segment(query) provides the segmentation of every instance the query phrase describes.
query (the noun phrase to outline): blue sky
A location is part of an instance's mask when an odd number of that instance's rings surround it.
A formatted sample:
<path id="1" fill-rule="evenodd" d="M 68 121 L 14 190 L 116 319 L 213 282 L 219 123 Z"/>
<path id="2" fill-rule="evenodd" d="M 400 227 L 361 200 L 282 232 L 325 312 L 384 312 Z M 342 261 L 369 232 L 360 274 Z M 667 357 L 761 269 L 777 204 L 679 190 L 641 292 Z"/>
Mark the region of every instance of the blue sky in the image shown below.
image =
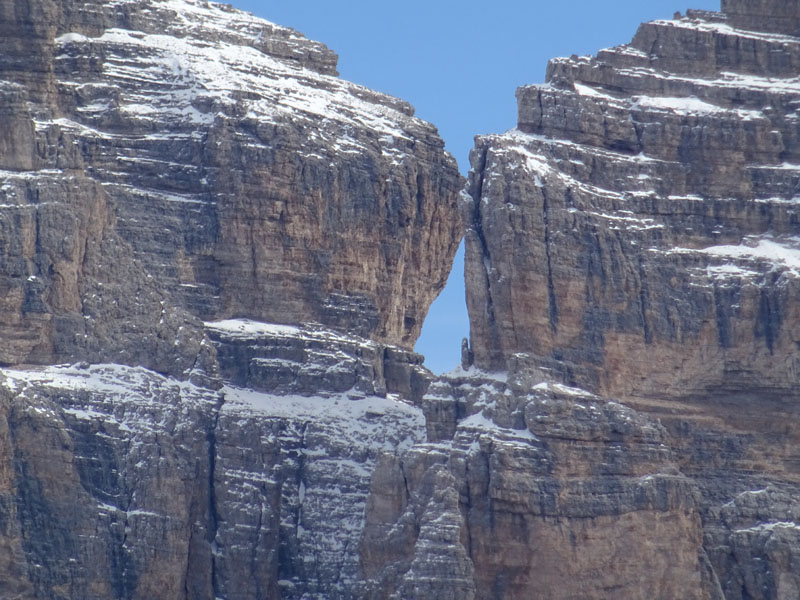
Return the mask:
<path id="1" fill-rule="evenodd" d="M 600 49 L 630 41 L 640 22 L 668 17 L 687 8 L 719 10 L 719 0 L 693 0 L 691 5 L 682 4 L 687 0 L 615 0 L 603 3 L 596 0 L 497 0 L 493 1 L 407 0 L 400 2 L 309 0 L 276 0 L 256 1 L 232 0 L 234 5 L 280 25 L 291 27 L 311 38 L 325 43 L 338 54 L 341 77 L 402 98 L 414 104 L 418 116 L 435 124 L 464 175 L 469 170 L 468 154 L 476 134 L 503 132 L 515 126 L 516 107 L 514 93 L 519 84 L 543 82 L 547 62 L 551 57 L 575 54 L 593 54 Z M 448 285 L 431 309 L 416 349 L 426 356 L 426 365 L 435 372 L 447 371 L 459 363 L 461 339 L 468 335 L 463 278 L 463 252 L 459 252 Z"/>

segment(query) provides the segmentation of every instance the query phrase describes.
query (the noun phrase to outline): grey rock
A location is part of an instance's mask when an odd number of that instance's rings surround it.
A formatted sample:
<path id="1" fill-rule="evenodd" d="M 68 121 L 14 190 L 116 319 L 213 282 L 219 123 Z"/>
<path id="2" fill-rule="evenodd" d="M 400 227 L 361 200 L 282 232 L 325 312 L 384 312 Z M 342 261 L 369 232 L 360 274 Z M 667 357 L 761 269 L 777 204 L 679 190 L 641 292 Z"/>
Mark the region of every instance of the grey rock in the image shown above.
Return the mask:
<path id="1" fill-rule="evenodd" d="M 3 171 L 0 187 L 0 228 L 3 242 L 0 251 L 1 306 L 0 331 L 5 342 L 0 353 L 0 362 L 7 364 L 61 362 L 83 359 L 94 362 L 113 361 L 119 364 L 140 365 L 177 376 L 185 376 L 196 364 L 203 334 L 202 323 L 174 304 L 157 283 L 135 260 L 130 247 L 116 235 L 109 199 L 103 188 L 94 181 L 77 174 L 67 177 L 56 171 Z"/>
<path id="2" fill-rule="evenodd" d="M 652 419 L 614 402 L 558 385 L 540 385 L 524 394 L 515 391 L 515 385 L 476 372 L 447 379 L 454 389 L 462 389 L 461 398 L 476 398 L 468 410 L 473 414 L 458 421 L 451 441 L 418 445 L 400 457 L 380 461 L 373 477 L 373 490 L 368 503 L 362 553 L 365 575 L 372 586 L 370 598 L 529 598 L 538 594 L 551 598 L 606 598 L 613 592 L 621 597 L 706 598 L 700 570 L 702 543 L 696 484 L 680 473 L 674 455 L 666 445 L 668 433 Z M 450 499 L 455 491 L 458 499 L 456 512 Z M 455 593 L 438 588 L 445 581 Z"/>
<path id="3" fill-rule="evenodd" d="M 795 255 L 798 223 L 793 204 L 800 162 L 794 122 L 797 87 L 795 77 L 800 38 L 755 34 L 688 17 L 643 25 L 632 43 L 589 56 L 555 60 L 549 65 L 547 85 L 519 88 L 519 128 L 500 136 L 480 137 L 472 156 L 470 191 L 474 202 L 462 205 L 467 223 L 467 273 L 472 347 L 478 367 L 505 368 L 510 356 L 524 355 L 568 384 L 622 396 L 699 396 L 713 389 L 751 386 L 754 379 L 767 392 L 797 394 L 798 328 L 793 308 L 799 288 L 792 261 L 780 257 Z M 766 58 L 785 56 L 770 67 Z"/>
<path id="4" fill-rule="evenodd" d="M 722 10 L 728 17 L 729 22 L 734 26 L 752 30 L 770 32 L 778 32 L 793 35 L 800 35 L 800 8 L 795 3 L 778 0 L 721 0 Z"/>
<path id="5" fill-rule="evenodd" d="M 392 394 L 419 403 L 434 376 L 421 364 L 423 359 L 420 355 L 394 347 L 382 345 L 367 339 L 343 335 L 321 327 L 308 325 L 304 327 L 266 325 L 244 320 L 206 323 L 207 333 L 214 347 L 220 377 L 234 385 L 268 393 L 310 395 L 333 395 L 346 393 L 355 396 Z"/>
<path id="6" fill-rule="evenodd" d="M 336 56 L 321 44 L 226 6 L 189 0 L 98 2 L 0 2 L 0 364 L 0 597 L 41 599 L 344 600 L 583 598 L 789 600 L 800 594 L 798 371 L 798 224 L 794 199 L 800 182 L 797 10 L 792 3 L 724 1 L 721 14 L 698 10 L 641 26 L 631 44 L 550 63 L 547 85 L 520 88 L 518 130 L 477 139 L 467 201 L 460 202 L 467 231 L 466 277 L 472 336 L 462 346 L 462 368 L 435 380 L 410 349 L 431 300 L 444 283 L 462 226 L 455 205 L 460 180 L 433 127 L 416 119 L 408 104 L 335 78 Z"/>
<path id="7" fill-rule="evenodd" d="M 214 390 L 142 369 L 113 365 L 3 369 L 0 382 L 0 546 L 3 550 L 1 591 L 27 598 L 121 598 L 252 599 L 270 597 L 315 599 L 354 598 L 361 584 L 359 548 L 372 472 L 380 456 L 399 453 L 424 440 L 423 414 L 406 399 L 363 393 L 335 393 L 326 378 L 313 380 L 321 386 L 314 395 L 308 382 L 302 397 L 289 388 L 273 394 L 239 387 L 231 381 Z M 324 356 L 315 367 L 313 355 L 305 362 L 308 370 L 324 371 Z M 297 347 L 309 341 L 298 335 Z"/>
<path id="8" fill-rule="evenodd" d="M 105 360 L 138 364 L 178 374 L 193 360 L 189 348 L 176 366 L 117 353 L 112 339 L 135 334 L 167 343 L 157 351 L 147 338 L 137 345 L 153 355 L 168 355 L 173 337 L 142 316 L 159 314 L 154 303 L 109 308 L 108 320 L 127 319 L 126 330 L 98 330 L 96 341 L 65 340 L 97 306 L 84 306 L 99 290 L 76 263 L 66 273 L 46 271 L 81 259 L 83 246 L 102 248 L 123 279 L 99 282 L 124 300 L 151 286 L 186 331 L 200 332 L 198 321 L 247 316 L 269 322 L 296 324 L 314 322 L 410 350 L 418 336 L 428 307 L 443 287 L 461 234 L 456 199 L 463 181 L 434 127 L 416 118 L 409 104 L 336 78 L 336 56 L 325 45 L 227 6 L 191 0 L 162 3 L 134 0 L 112 3 L 40 0 L 32 3 L 4 2 L 0 7 L 0 86 L 4 126 L 0 135 L 0 217 L 10 234 L 2 249 L 8 261 L 4 316 L 23 331 L 9 331 L 6 364 L 98 358 L 93 347 L 107 348 Z M 42 240 L 12 240 L 35 222 Z M 49 239 L 74 230 L 67 242 Z"/>

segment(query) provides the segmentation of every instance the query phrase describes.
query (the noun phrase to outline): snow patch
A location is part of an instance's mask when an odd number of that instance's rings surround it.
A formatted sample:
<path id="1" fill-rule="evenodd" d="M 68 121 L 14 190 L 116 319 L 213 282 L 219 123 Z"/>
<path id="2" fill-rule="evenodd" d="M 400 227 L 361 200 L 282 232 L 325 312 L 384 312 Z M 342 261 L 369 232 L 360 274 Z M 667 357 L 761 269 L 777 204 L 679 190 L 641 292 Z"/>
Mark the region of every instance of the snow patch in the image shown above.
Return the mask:
<path id="1" fill-rule="evenodd" d="M 519 430 L 501 427 L 492 420 L 484 415 L 482 411 L 464 419 L 459 422 L 458 427 L 460 429 L 466 428 L 486 431 L 496 435 L 500 435 L 504 441 L 515 440 L 539 441 L 537 437 L 527 429 Z"/>
<path id="2" fill-rule="evenodd" d="M 637 109 L 641 108 L 673 112 L 684 115 L 700 115 L 705 116 L 716 115 L 726 117 L 734 116 L 740 119 L 755 119 L 764 117 L 763 113 L 758 111 L 738 109 L 729 109 L 712 104 L 693 96 L 687 97 L 665 97 L 633 96 L 632 108 Z"/>
<path id="3" fill-rule="evenodd" d="M 294 337 L 300 334 L 301 328 L 297 326 L 266 323 L 254 321 L 246 319 L 229 319 L 215 322 L 206 322 L 205 327 L 212 330 L 222 332 L 228 335 L 234 336 L 251 337 L 272 336 L 281 337 Z"/>
<path id="4" fill-rule="evenodd" d="M 485 371 L 473 366 L 465 370 L 462 366 L 459 366 L 442 375 L 442 377 L 451 378 L 471 378 L 491 380 L 501 383 L 506 383 L 508 378 L 508 372 L 493 372 Z"/>
<path id="5" fill-rule="evenodd" d="M 606 100 L 617 101 L 619 100 L 596 89 L 584 84 L 579 83 L 575 83 L 574 88 L 579 95 L 597 98 L 601 98 Z"/>
<path id="6" fill-rule="evenodd" d="M 585 398 L 590 397 L 594 397 L 594 394 L 582 389 L 567 386 L 562 384 L 549 382 L 542 382 L 533 386 L 533 390 L 544 391 L 551 391 L 565 395 Z"/>
<path id="7" fill-rule="evenodd" d="M 698 251 L 709 255 L 726 258 L 756 260 L 765 260 L 786 268 L 796 275 L 800 275 L 800 237 L 793 237 L 779 241 L 769 238 L 758 239 L 755 245 L 744 244 L 738 245 L 725 245 L 709 247 Z M 752 243 L 752 239 L 745 241 Z"/>
<path id="8" fill-rule="evenodd" d="M 398 420 L 405 421 L 414 431 L 425 432 L 425 419 L 421 409 L 404 402 L 372 396 L 359 398 L 350 396 L 346 393 L 330 397 L 309 397 L 294 395 L 279 396 L 231 386 L 224 386 L 221 391 L 225 399 L 222 412 L 251 417 L 258 416 L 265 418 L 281 418 L 322 423 L 337 432 L 337 436 L 347 439 L 369 439 L 371 443 L 394 453 L 398 448 L 407 449 L 420 440 L 409 438 L 398 444 L 391 441 L 397 430 Z"/>
<path id="9" fill-rule="evenodd" d="M 800 525 L 793 522 L 774 522 L 770 523 L 764 523 L 754 526 L 734 530 L 738 533 L 753 533 L 772 532 L 778 529 L 786 529 L 800 533 Z"/>

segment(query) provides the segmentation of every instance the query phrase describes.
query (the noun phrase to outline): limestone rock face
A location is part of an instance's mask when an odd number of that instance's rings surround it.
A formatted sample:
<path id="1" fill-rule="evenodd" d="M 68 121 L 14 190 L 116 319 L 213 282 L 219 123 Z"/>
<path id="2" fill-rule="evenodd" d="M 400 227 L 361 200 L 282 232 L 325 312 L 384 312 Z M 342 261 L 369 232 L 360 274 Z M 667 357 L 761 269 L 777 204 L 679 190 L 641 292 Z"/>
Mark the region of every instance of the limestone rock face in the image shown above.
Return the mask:
<path id="1" fill-rule="evenodd" d="M 548 67 L 548 84 L 519 89 L 519 128 L 504 135 L 480 138 L 472 155 L 471 201 L 463 205 L 468 224 L 467 277 L 475 365 L 503 369 L 510 357 L 522 355 L 567 383 L 618 396 L 692 397 L 723 388 L 759 388 L 777 393 L 797 393 L 800 353 L 798 220 L 794 203 L 800 169 L 796 103 L 800 95 L 797 79 L 800 38 L 732 29 L 721 14 L 691 13 L 687 18 L 643 24 L 631 44 L 602 51 L 596 56 L 553 60 Z"/>
<path id="2" fill-rule="evenodd" d="M 422 411 L 381 388 L 386 381 L 376 373 L 370 391 L 334 389 L 335 372 L 324 353 L 314 354 L 307 346 L 324 339 L 354 350 L 349 363 L 362 373 L 383 364 L 384 350 L 368 339 L 343 336 L 329 330 L 302 331 L 244 321 L 209 324 L 221 357 L 231 344 L 305 349 L 309 351 L 294 385 L 274 386 L 270 394 L 259 375 L 244 381 L 217 380 L 222 386 L 195 385 L 139 368 L 105 365 L 3 369 L 0 378 L 0 596 L 33 599 L 165 598 L 193 600 L 286 598 L 343 599 L 356 597 L 361 584 L 359 548 L 372 472 L 380 456 L 401 453 L 426 439 Z"/>
<path id="3" fill-rule="evenodd" d="M 455 200 L 463 182 L 434 127 L 415 118 L 409 104 L 335 78 L 336 55 L 321 44 L 227 6 L 193 1 L 41 2 L 3 2 L 0 8 L 3 54 L 0 58 L 0 91 L 4 121 L 0 142 L 0 203 L 7 228 L 19 231 L 16 221 L 42 210 L 45 203 L 58 202 L 73 220 L 91 219 L 145 277 L 150 276 L 169 304 L 204 320 L 246 316 L 279 324 L 313 322 L 408 348 L 413 347 L 430 304 L 444 285 L 462 230 Z M 61 278 L 29 267 L 7 273 L 15 279 L 4 302 L 16 307 L 31 275 L 39 278 L 40 295 L 59 295 L 49 289 L 62 285 Z M 74 319 L 80 316 L 82 299 L 73 296 L 37 310 L 17 309 L 16 322 L 34 321 L 39 313 Z M 27 343 L 9 350 L 8 363 L 40 360 Z M 23 240 L 5 247 L 11 261 L 32 261 Z M 82 248 L 89 239 L 77 232 L 70 244 Z M 50 181 L 64 188 L 56 201 L 47 186 Z M 63 285 L 80 288 L 81 272 Z M 70 231 L 76 227 L 61 221 L 53 224 Z"/>
<path id="4" fill-rule="evenodd" d="M 463 182 L 434 127 L 415 118 L 409 104 L 336 78 L 336 56 L 326 46 L 227 6 L 190 0 L 98 2 L 0 0 L 0 367 L 0 588 L 2 598 L 49 599 L 349 599 L 363 587 L 359 551 L 372 472 L 382 454 L 395 455 L 426 439 L 420 403 L 432 377 L 412 347 L 429 305 L 444 285 L 462 232 L 456 199 Z"/>
<path id="5" fill-rule="evenodd" d="M 726 14 L 731 25 L 745 29 L 769 32 L 776 32 L 794 35 L 800 34 L 800 8 L 796 3 L 779 0 L 721 0 L 723 12 Z"/>
<path id="6" fill-rule="evenodd" d="M 667 433 L 658 423 L 619 404 L 565 386 L 542 384 L 533 386 L 524 378 L 503 379 L 474 372 L 463 376 L 446 378 L 441 383 L 464 400 L 465 417 L 457 422 L 452 439 L 416 446 L 404 456 L 378 463 L 367 508 L 362 561 L 378 598 L 453 598 L 518 599 L 539 597 L 559 599 L 625 597 L 706 598 L 702 561 L 702 534 L 694 482 L 679 472 L 675 455 L 666 445 Z M 392 485 L 404 481 L 400 490 Z"/>
<path id="7" fill-rule="evenodd" d="M 197 319 L 175 306 L 168 296 L 136 261 L 130 248 L 116 233 L 108 196 L 102 186 L 79 173 L 67 175 L 62 171 L 48 169 L 33 171 L 1 171 L 0 245 L 0 335 L 4 342 L 0 351 L 0 363 L 9 364 L 80 360 L 99 361 L 112 359 L 121 364 L 136 364 L 181 377 L 194 367 L 201 353 L 202 325 Z"/>
<path id="8" fill-rule="evenodd" d="M 474 368 L 432 384 L 423 404 L 430 438 L 448 446 L 451 470 L 459 448 L 487 452 L 483 436 L 465 436 L 467 424 L 477 422 L 494 430 L 492 448 L 498 448 L 501 428 L 537 438 L 525 441 L 526 453 L 541 444 L 551 453 L 528 464 L 518 481 L 537 481 L 536 465 L 572 465 L 565 470 L 552 468 L 542 475 L 541 503 L 511 509 L 516 525 L 499 534 L 500 508 L 511 494 L 498 494 L 486 511 L 487 530 L 469 526 L 472 502 L 462 493 L 462 511 L 480 597 L 603 597 L 791 598 L 797 595 L 800 410 L 797 401 L 800 384 L 800 224 L 796 215 L 800 162 L 796 111 L 800 93 L 796 3 L 727 2 L 722 13 L 689 10 L 685 17 L 643 24 L 630 44 L 601 51 L 595 56 L 552 60 L 546 84 L 518 89 L 519 127 L 505 134 L 479 137 L 471 157 L 470 198 L 461 205 L 467 225 L 466 279 Z M 633 554 L 617 551 L 613 564 L 594 563 L 609 554 L 591 550 L 607 524 Z M 489 462 L 489 491 L 515 479 L 522 451 L 512 460 Z M 670 481 L 654 506 L 640 488 L 650 476 Z M 489 564 L 511 541 L 522 543 L 495 572 Z M 626 446 L 624 467 L 606 451 L 620 443 Z M 477 465 L 455 477 L 457 481 L 481 481 Z M 580 553 L 569 557 L 565 539 L 584 539 Z M 575 510 L 576 488 L 593 500 Z M 568 385 L 588 390 L 561 399 Z M 607 450 L 577 451 L 589 441 Z M 663 454 L 643 451 L 657 440 Z M 541 519 L 563 537 L 543 532 Z M 402 564 L 402 556 L 391 556 L 387 564 Z M 557 394 L 540 400 L 536 390 Z M 613 490 L 616 503 L 603 500 Z M 493 550 L 477 557 L 483 545 Z M 525 538 L 535 525 L 538 536 Z M 638 483 L 630 477 L 646 472 Z"/>
<path id="9" fill-rule="evenodd" d="M 796 211 L 800 174 L 800 40 L 794 3 L 724 1 L 722 14 L 689 10 L 686 17 L 644 24 L 630 44 L 549 64 L 547 85 L 520 88 L 518 129 L 477 139 L 468 189 L 456 206 L 461 181 L 434 128 L 414 118 L 408 104 L 336 79 L 336 56 L 321 44 L 223 5 L 190 0 L 0 1 L 0 597 L 30 600 L 481 600 L 651 598 L 670 600 L 795 600 L 800 594 L 800 225 Z M 411 350 L 429 303 L 444 283 L 460 234 L 466 222 L 466 276 L 472 338 L 462 344 L 463 368 L 435 379 Z"/>

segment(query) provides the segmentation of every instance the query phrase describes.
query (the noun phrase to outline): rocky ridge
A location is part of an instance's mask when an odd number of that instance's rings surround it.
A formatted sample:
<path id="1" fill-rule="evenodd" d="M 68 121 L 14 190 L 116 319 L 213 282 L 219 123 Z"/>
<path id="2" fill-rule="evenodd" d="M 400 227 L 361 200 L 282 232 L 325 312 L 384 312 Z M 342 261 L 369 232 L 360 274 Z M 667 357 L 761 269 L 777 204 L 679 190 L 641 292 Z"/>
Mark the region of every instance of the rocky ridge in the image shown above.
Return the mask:
<path id="1" fill-rule="evenodd" d="M 800 594 L 800 431 L 796 404 L 798 349 L 797 130 L 799 14 L 789 2 L 725 0 L 721 14 L 701 11 L 642 25 L 631 44 L 550 63 L 547 84 L 520 88 L 518 129 L 476 140 L 469 185 L 460 207 L 466 227 L 466 279 L 472 330 L 462 368 L 435 380 L 410 350 L 428 305 L 444 281 L 459 235 L 456 170 L 432 127 L 414 118 L 408 104 L 335 79 L 335 55 L 322 45 L 223 5 L 192 1 L 0 2 L 0 107 L 8 124 L 0 131 L 1 335 L 0 415 L 0 597 L 55 599 L 518 599 L 527 598 L 794 599 Z"/>
<path id="2" fill-rule="evenodd" d="M 797 330 L 794 298 L 797 293 L 797 218 L 792 201 L 798 181 L 798 146 L 795 128 L 798 38 L 732 29 L 719 15 L 691 13 L 686 18 L 643 24 L 631 44 L 602 51 L 597 56 L 553 60 L 548 67 L 548 84 L 519 89 L 519 130 L 481 141 L 475 152 L 471 192 L 476 200 L 464 211 L 470 219 L 470 279 L 477 283 L 468 291 L 476 363 L 489 368 L 503 367 L 507 357 L 528 352 L 538 364 L 558 369 L 572 383 L 612 394 L 685 397 L 728 386 L 746 385 L 754 379 L 783 392 L 796 392 Z M 651 368 L 657 349 L 660 367 Z M 546 304 L 547 312 L 533 309 Z"/>

